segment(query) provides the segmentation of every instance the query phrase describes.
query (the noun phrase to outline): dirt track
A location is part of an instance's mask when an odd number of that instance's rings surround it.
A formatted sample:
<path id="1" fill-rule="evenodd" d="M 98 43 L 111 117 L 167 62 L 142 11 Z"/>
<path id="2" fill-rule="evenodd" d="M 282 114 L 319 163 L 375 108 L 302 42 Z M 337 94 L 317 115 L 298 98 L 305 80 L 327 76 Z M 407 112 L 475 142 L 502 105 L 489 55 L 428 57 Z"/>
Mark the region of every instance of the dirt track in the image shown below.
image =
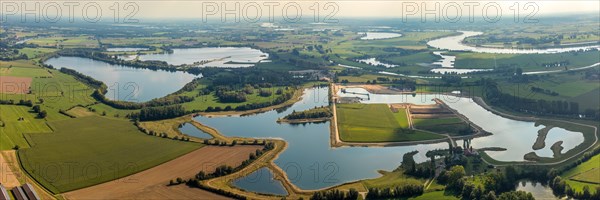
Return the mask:
<path id="1" fill-rule="evenodd" d="M 229 147 L 207 146 L 180 157 L 168 162 L 142 172 L 113 181 L 82 189 L 65 193 L 64 196 L 68 199 L 228 199 L 224 197 L 200 189 L 190 188 L 184 185 L 174 186 L 166 186 L 170 180 L 180 177 L 184 179 L 188 179 L 195 176 L 201 169 L 210 174 L 217 167 L 224 164 L 231 166 L 238 166 L 243 161 L 247 159 L 250 153 L 263 146 L 243 146 L 239 145 L 234 147 Z"/>
<path id="2" fill-rule="evenodd" d="M 25 77 L 24 77 L 2 76 L 0 76 L 0 93 L 17 94 L 25 94 L 29 93 L 29 89 L 31 85 L 32 79 L 33 78 Z"/>

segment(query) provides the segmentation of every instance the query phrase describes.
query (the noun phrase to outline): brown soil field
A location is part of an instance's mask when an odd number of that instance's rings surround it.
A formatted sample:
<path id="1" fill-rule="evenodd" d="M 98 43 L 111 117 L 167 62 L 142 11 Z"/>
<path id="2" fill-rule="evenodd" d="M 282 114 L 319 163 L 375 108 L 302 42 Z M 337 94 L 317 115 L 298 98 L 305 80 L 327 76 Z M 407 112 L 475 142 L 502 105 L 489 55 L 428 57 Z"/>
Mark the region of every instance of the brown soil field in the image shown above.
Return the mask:
<path id="1" fill-rule="evenodd" d="M 32 79 L 33 78 L 27 77 L 22 77 L 4 76 L 0 76 L 0 93 L 17 94 L 25 94 L 29 93 L 29 89 L 31 85 Z"/>
<path id="2" fill-rule="evenodd" d="M 203 170 L 208 173 L 212 173 L 219 165 L 239 166 L 244 160 L 248 159 L 249 154 L 263 146 L 243 146 L 239 145 L 233 147 L 207 146 L 175 159 L 150 169 L 116 180 L 104 183 L 98 185 L 69 192 L 63 195 L 68 199 L 147 199 L 151 198 L 160 199 L 227 199 L 227 198 L 210 192 L 195 188 L 189 188 L 185 185 L 173 186 L 167 186 L 170 180 L 180 177 L 186 180 L 195 176 L 199 171 Z"/>

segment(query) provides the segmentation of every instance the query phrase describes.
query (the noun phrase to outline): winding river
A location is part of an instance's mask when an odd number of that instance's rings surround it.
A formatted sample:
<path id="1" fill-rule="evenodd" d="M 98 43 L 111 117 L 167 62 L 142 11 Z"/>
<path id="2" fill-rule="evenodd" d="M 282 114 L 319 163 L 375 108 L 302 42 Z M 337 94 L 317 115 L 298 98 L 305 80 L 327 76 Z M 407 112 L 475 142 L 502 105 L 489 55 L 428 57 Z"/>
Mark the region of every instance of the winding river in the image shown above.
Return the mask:
<path id="1" fill-rule="evenodd" d="M 514 49 L 502 48 L 480 47 L 476 47 L 467 45 L 462 42 L 465 38 L 479 35 L 483 34 L 482 32 L 466 31 L 457 31 L 463 33 L 460 35 L 445 37 L 429 41 L 427 44 L 430 46 L 438 49 L 454 51 L 468 51 L 480 53 L 488 53 L 511 54 L 546 54 L 559 53 L 582 50 L 600 49 L 600 45 L 596 45 L 573 47 L 552 48 L 544 49 Z"/>

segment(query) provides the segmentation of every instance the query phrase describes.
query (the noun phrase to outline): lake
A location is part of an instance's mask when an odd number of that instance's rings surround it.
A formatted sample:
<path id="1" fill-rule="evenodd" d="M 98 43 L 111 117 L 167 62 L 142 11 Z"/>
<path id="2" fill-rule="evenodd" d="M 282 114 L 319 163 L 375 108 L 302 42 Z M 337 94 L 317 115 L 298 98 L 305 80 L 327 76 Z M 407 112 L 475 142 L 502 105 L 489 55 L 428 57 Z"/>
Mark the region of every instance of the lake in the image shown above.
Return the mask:
<path id="1" fill-rule="evenodd" d="M 266 194 L 279 195 L 286 196 L 288 193 L 280 181 L 273 178 L 273 174 L 271 170 L 265 167 L 263 167 L 252 173 L 244 177 L 237 179 L 233 181 L 233 186 L 249 191 L 257 192 L 262 194 Z"/>
<path id="2" fill-rule="evenodd" d="M 105 95 L 108 99 L 133 102 L 143 102 L 162 97 L 177 91 L 198 76 L 193 75 L 185 72 L 169 72 L 160 70 L 156 71 L 147 69 L 135 68 L 119 65 L 115 65 L 87 58 L 75 57 L 61 57 L 48 59 L 45 63 L 53 66 L 56 68 L 62 68 L 64 67 L 75 70 L 81 73 L 92 77 L 97 80 L 101 81 L 109 87 Z"/>
<path id="3" fill-rule="evenodd" d="M 405 153 L 415 150 L 421 151 L 415 156 L 415 160 L 422 162 L 428 159 L 424 154 L 429 150 L 448 148 L 448 143 L 394 147 L 379 148 L 371 147 L 353 147 L 331 148 L 330 141 L 329 122 L 314 124 L 297 125 L 287 124 L 278 124 L 276 120 L 287 115 L 294 110 L 299 111 L 320 106 L 328 105 L 328 88 L 306 89 L 302 99 L 281 113 L 274 110 L 264 113 L 247 116 L 215 117 L 210 118 L 202 116 L 195 117 L 194 119 L 208 126 L 215 128 L 227 136 L 261 138 L 280 138 L 288 142 L 288 148 L 280 154 L 274 162 L 287 173 L 289 179 L 298 187 L 304 189 L 319 189 L 361 179 L 374 178 L 381 176 L 376 170 L 393 170 L 399 166 Z"/>
<path id="4" fill-rule="evenodd" d="M 164 61 L 172 65 L 180 65 L 184 64 L 195 65 L 199 67 L 224 67 L 228 68 L 245 67 L 250 67 L 268 58 L 268 54 L 257 49 L 253 49 L 248 47 L 207 47 L 203 48 L 189 48 L 173 49 L 173 53 L 149 54 L 139 55 L 120 56 L 121 59 L 129 60 L 137 58 L 142 61 L 149 60 L 153 60 Z M 201 61 L 211 61 L 204 64 L 193 64 Z"/>
<path id="5" fill-rule="evenodd" d="M 398 33 L 382 32 L 368 32 L 364 33 L 357 33 L 364 36 L 359 39 L 364 40 L 371 40 L 388 39 L 393 38 L 400 37 L 403 35 Z"/>
<path id="6" fill-rule="evenodd" d="M 511 54 L 541 54 L 560 53 L 572 51 L 584 50 L 599 49 L 600 45 L 595 45 L 575 47 L 552 48 L 544 49 L 522 49 L 502 48 L 480 47 L 470 46 L 462 42 L 465 38 L 479 35 L 483 34 L 482 32 L 466 31 L 457 31 L 463 34 L 453 36 L 445 37 L 429 41 L 427 44 L 430 46 L 438 49 L 454 51 L 468 51 L 482 53 L 488 53 Z"/>
<path id="7" fill-rule="evenodd" d="M 293 184 L 303 189 L 318 189 L 333 186 L 352 181 L 380 177 L 376 170 L 386 170 L 390 171 L 398 167 L 401 163 L 403 154 L 415 150 L 419 151 L 415 158 L 419 163 L 427 160 L 425 153 L 430 150 L 447 148 L 449 143 L 426 144 L 409 146 L 387 147 L 348 147 L 334 148 L 330 147 L 330 137 L 329 122 L 314 124 L 296 125 L 275 123 L 277 119 L 285 116 L 295 110 L 300 111 L 315 107 L 328 105 L 328 88 L 314 88 L 305 90 L 302 100 L 281 112 L 273 111 L 248 116 L 210 117 L 199 116 L 194 119 L 208 126 L 215 128 L 226 136 L 260 138 L 279 138 L 288 142 L 288 147 L 274 162 L 286 172 Z M 506 119 L 489 112 L 467 98 L 449 97 L 438 97 L 479 125 L 484 129 L 494 134 L 490 136 L 473 139 L 472 143 L 475 148 L 490 147 L 505 147 L 508 151 L 496 152 L 487 152 L 492 158 L 503 161 L 524 161 L 523 157 L 526 153 L 533 152 L 532 146 L 537 136 L 537 131 L 544 126 L 535 127 L 533 122 L 524 122 Z M 371 94 L 371 99 L 363 103 L 395 103 L 408 102 L 418 104 L 431 104 L 434 96 L 417 94 L 414 98 L 410 95 L 385 95 Z M 546 141 L 563 140 L 564 153 L 583 141 L 583 134 L 567 131 L 561 128 L 553 128 Z M 550 145 L 535 152 L 539 155 L 548 155 Z M 364 93 L 368 93 L 365 89 L 349 88 L 349 91 Z M 345 96 L 351 94 L 339 94 Z M 519 135 L 519 139 L 514 138 Z"/>

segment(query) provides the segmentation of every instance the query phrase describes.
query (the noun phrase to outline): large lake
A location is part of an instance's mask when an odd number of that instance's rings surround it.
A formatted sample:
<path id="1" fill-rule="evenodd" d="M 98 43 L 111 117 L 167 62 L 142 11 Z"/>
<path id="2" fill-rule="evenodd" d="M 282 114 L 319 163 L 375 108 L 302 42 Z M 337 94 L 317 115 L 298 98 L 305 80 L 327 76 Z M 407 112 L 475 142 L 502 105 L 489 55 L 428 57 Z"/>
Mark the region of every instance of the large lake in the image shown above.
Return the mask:
<path id="1" fill-rule="evenodd" d="M 147 69 L 133 68 L 120 65 L 113 65 L 108 63 L 87 58 L 75 57 L 60 57 L 48 59 L 45 63 L 58 68 L 66 67 L 92 77 L 97 80 L 104 82 L 109 88 L 105 96 L 112 100 L 117 100 L 135 102 L 143 102 L 162 97 L 175 92 L 198 76 L 183 72 L 179 72 L 155 71 Z"/>
<path id="2" fill-rule="evenodd" d="M 191 65 L 197 62 L 204 61 L 212 61 L 205 64 L 197 64 L 198 67 L 225 67 L 229 68 L 242 67 L 250 67 L 268 58 L 268 54 L 257 49 L 253 49 L 248 47 L 206 47 L 204 48 L 195 48 L 173 49 L 173 53 L 169 53 L 137 55 L 121 56 L 120 58 L 127 60 L 135 59 L 136 57 L 140 60 L 155 60 L 164 61 L 170 64 L 175 65 L 189 64 Z"/>
<path id="3" fill-rule="evenodd" d="M 428 160 L 424 154 L 429 150 L 448 148 L 448 143 L 442 143 L 395 147 L 350 147 L 334 148 L 330 147 L 330 137 L 329 122 L 324 123 L 300 125 L 278 124 L 276 120 L 290 113 L 294 110 L 298 111 L 320 106 L 328 105 L 328 88 L 306 89 L 302 100 L 296 103 L 283 112 L 273 111 L 249 116 L 215 117 L 211 118 L 198 115 L 195 120 L 217 129 L 224 135 L 231 136 L 261 138 L 280 138 L 288 142 L 288 147 L 274 162 L 285 171 L 294 184 L 303 189 L 319 189 L 361 179 L 375 178 L 380 176 L 376 170 L 392 170 L 398 167 L 402 160 L 402 155 L 413 150 L 420 151 L 414 158 L 420 162 Z M 552 157 L 548 142 L 560 140 L 564 141 L 564 153 L 583 141 L 583 134 L 572 132 L 559 128 L 553 128 L 546 139 L 546 148 L 536 151 L 531 150 L 537 136 L 537 131 L 544 126 L 535 127 L 533 123 L 506 119 L 489 112 L 467 98 L 450 97 L 441 99 L 446 103 L 495 135 L 474 139 L 472 144 L 475 148 L 490 147 L 505 147 L 507 151 L 488 153 L 492 158 L 503 161 L 524 161 L 523 157 L 526 153 L 535 152 L 541 156 Z M 363 103 L 379 103 L 408 102 L 418 104 L 431 104 L 434 96 L 424 95 L 379 95 L 371 94 L 371 98 Z M 368 93 L 363 89 L 354 89 L 350 88 L 349 91 Z"/>
<path id="4" fill-rule="evenodd" d="M 453 36 L 445 37 L 429 41 L 427 44 L 432 47 L 439 49 L 454 51 L 468 51 L 482 53 L 489 53 L 512 54 L 539 54 L 560 53 L 572 51 L 597 49 L 600 48 L 600 45 L 595 45 L 575 47 L 554 48 L 542 49 L 520 49 L 502 48 L 480 47 L 470 46 L 463 43 L 464 38 L 480 35 L 484 33 L 480 32 L 468 31 L 457 31 L 463 34 Z"/>

